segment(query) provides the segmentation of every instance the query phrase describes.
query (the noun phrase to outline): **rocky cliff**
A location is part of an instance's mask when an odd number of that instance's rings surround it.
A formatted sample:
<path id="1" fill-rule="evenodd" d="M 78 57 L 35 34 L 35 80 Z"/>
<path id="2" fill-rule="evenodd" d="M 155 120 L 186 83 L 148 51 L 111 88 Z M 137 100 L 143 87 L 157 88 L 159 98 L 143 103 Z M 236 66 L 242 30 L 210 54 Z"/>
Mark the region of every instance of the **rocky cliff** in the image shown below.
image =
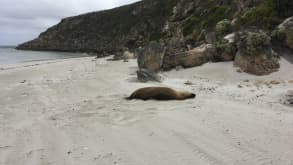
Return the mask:
<path id="1" fill-rule="evenodd" d="M 18 46 L 18 49 L 41 50 L 68 51 L 93 52 L 100 53 L 112 53 L 123 50 L 125 48 L 133 49 L 143 45 L 152 40 L 158 40 L 161 36 L 161 30 L 171 14 L 172 9 L 177 2 L 177 0 L 145 0 L 133 4 L 109 10 L 90 13 L 82 15 L 62 19 L 60 23 L 50 28 L 45 32 L 40 34 L 38 38 Z"/>
<path id="2" fill-rule="evenodd" d="M 285 18 L 293 15 L 293 2 L 289 0 L 229 0 L 144 0 L 133 4 L 105 11 L 95 12 L 63 19 L 60 23 L 50 28 L 45 32 L 41 33 L 39 37 L 33 40 L 18 46 L 18 49 L 43 50 L 70 51 L 95 52 L 100 52 L 112 53 L 126 48 L 133 49 L 143 46 L 151 41 L 167 41 L 175 37 L 183 42 L 192 46 L 211 40 L 212 36 L 206 34 L 218 30 L 219 33 L 226 33 L 242 28 L 253 26 L 257 26 L 266 29 L 273 29 Z M 225 19 L 233 22 L 233 27 L 227 27 L 226 29 L 220 25 L 216 28 L 217 23 Z"/>
<path id="3" fill-rule="evenodd" d="M 278 27 L 285 19 L 293 15 L 293 0 L 182 0 L 144 0 L 133 4 L 109 10 L 91 13 L 63 19 L 60 23 L 50 28 L 35 39 L 26 43 L 19 45 L 17 49 L 42 50 L 65 51 L 94 52 L 101 56 L 112 54 L 116 55 L 126 50 L 134 52 L 138 52 L 140 48 L 147 47 L 150 42 L 156 42 L 165 47 L 161 68 L 165 69 L 174 68 L 178 64 L 176 59 L 189 59 L 191 58 L 176 57 L 182 54 L 184 56 L 192 54 L 201 48 L 208 47 L 209 53 L 204 53 L 210 56 L 203 61 L 230 61 L 235 59 L 237 53 L 239 57 L 243 57 L 241 52 L 248 52 L 242 48 L 249 49 L 249 58 L 237 58 L 238 59 L 249 59 L 251 64 L 251 58 L 258 57 L 258 54 L 267 55 L 268 50 L 271 50 L 267 58 L 263 56 L 258 59 L 275 59 L 276 56 L 272 49 L 275 43 L 287 43 L 291 49 L 292 33 Z M 265 46 L 262 44 L 258 45 L 254 43 L 255 39 L 248 38 L 259 36 L 264 37 L 268 42 Z M 248 34 L 237 39 L 245 40 L 245 42 L 240 41 L 235 38 L 236 33 Z M 201 59 L 202 54 L 198 57 L 191 57 L 192 60 Z M 261 44 L 263 38 L 255 38 Z M 286 26 L 290 25 L 287 29 L 292 29 L 291 24 L 286 23 Z M 278 66 L 277 62 L 273 62 L 273 66 Z M 179 60 L 183 64 L 187 63 L 183 60 Z M 246 43 L 244 47 L 240 43 Z M 286 46 L 286 44 L 278 44 L 282 46 Z M 193 65 L 199 62 L 192 62 Z M 209 50 L 214 50 L 212 54 Z M 262 48 L 266 50 L 262 52 Z M 274 54 L 274 58 L 270 57 Z M 243 70 L 251 70 L 247 68 Z"/>

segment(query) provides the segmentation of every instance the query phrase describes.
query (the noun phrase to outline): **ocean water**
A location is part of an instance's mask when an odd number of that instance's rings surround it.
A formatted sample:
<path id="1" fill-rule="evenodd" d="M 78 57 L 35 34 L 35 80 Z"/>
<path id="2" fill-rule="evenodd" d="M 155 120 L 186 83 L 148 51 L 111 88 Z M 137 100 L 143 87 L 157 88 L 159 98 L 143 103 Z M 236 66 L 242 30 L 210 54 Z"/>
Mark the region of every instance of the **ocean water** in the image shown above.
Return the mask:
<path id="1" fill-rule="evenodd" d="M 80 57 L 84 57 L 88 56 L 87 54 L 79 53 L 60 52 L 56 52 L 36 51 L 27 51 L 17 50 L 12 47 L 1 47 L 0 45 L 0 64 L 13 64 L 25 62 L 38 61 L 46 60 L 63 59 Z"/>

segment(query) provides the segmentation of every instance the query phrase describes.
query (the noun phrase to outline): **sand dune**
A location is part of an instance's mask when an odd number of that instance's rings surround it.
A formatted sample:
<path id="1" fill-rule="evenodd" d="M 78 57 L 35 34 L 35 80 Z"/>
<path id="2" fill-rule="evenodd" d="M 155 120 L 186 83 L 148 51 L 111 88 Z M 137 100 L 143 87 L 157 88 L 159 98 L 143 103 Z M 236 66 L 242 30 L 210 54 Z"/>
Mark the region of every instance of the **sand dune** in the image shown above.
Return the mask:
<path id="1" fill-rule="evenodd" d="M 78 165 L 82 164 L 91 165 L 107 165 L 111 164 L 132 165 L 189 165 L 193 164 L 204 165 L 293 165 L 293 108 L 288 105 L 283 104 L 287 92 L 293 89 L 293 83 L 288 82 L 293 79 L 293 65 L 282 58 L 280 71 L 268 76 L 258 77 L 242 73 L 237 73 L 232 63 L 220 63 L 206 64 L 200 67 L 163 73 L 165 78 L 164 83 L 137 83 L 135 72 L 137 68 L 135 59 L 128 62 L 109 62 L 105 59 L 95 59 L 91 57 L 83 58 L 21 64 L 10 66 L 1 66 L 0 79 L 0 165 Z M 197 94 L 196 99 L 183 101 L 128 101 L 123 99 L 136 89 L 144 86 L 164 86 L 191 91 Z M 190 81 L 189 85 L 185 85 L 186 81 Z M 274 80 L 279 83 L 270 82 Z"/>

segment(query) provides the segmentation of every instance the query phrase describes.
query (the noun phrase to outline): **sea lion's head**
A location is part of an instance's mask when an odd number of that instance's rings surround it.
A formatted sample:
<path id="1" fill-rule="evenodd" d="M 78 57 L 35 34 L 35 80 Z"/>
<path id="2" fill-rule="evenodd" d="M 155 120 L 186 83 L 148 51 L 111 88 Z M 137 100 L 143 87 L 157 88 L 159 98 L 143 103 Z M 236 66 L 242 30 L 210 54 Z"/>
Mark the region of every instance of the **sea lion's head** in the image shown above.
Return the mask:
<path id="1" fill-rule="evenodd" d="M 187 97 L 188 98 L 190 98 L 191 99 L 196 97 L 197 96 L 193 93 L 189 93 Z"/>
<path id="2" fill-rule="evenodd" d="M 189 92 L 180 92 L 178 98 L 178 99 L 182 100 L 187 99 L 192 99 L 196 97 L 196 94 Z"/>
<path id="3" fill-rule="evenodd" d="M 196 96 L 196 94 L 192 93 L 191 93 L 189 98 L 195 98 Z"/>

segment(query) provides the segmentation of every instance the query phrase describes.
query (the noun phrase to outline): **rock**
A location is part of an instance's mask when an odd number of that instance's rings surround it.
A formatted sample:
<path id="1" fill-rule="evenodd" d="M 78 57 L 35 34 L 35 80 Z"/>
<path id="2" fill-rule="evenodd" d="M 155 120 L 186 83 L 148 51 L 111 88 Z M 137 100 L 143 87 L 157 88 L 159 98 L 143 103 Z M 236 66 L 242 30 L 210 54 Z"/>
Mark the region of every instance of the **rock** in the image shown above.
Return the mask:
<path id="1" fill-rule="evenodd" d="M 215 49 L 214 49 L 213 45 L 209 44 L 204 44 L 191 50 L 185 52 L 181 54 L 176 57 L 176 61 L 177 65 L 183 66 L 185 68 L 199 66 L 208 62 L 209 62 L 214 53 Z"/>
<path id="2" fill-rule="evenodd" d="M 293 16 L 289 18 L 288 18 L 282 23 L 278 26 L 277 32 L 276 32 L 278 36 L 286 35 L 285 36 L 285 42 L 286 46 L 287 46 L 291 49 L 293 49 Z"/>
<path id="3" fill-rule="evenodd" d="M 253 57 L 242 55 L 239 53 L 238 53 L 235 58 L 235 65 L 240 67 L 242 71 L 256 75 L 265 75 L 278 71 L 278 69 L 280 66 L 278 62 L 278 59 L 274 57 L 267 57 L 267 54 L 259 54 L 254 57 Z"/>
<path id="4" fill-rule="evenodd" d="M 233 18 L 231 22 L 231 28 L 233 31 L 237 29 L 238 29 L 238 23 L 237 25 L 238 19 L 239 18 Z"/>
<path id="5" fill-rule="evenodd" d="M 189 81 L 187 81 L 183 84 L 188 85 L 193 85 L 193 82 L 188 80 Z"/>
<path id="6" fill-rule="evenodd" d="M 293 80 L 289 80 L 288 83 L 292 83 L 293 85 Z"/>
<path id="7" fill-rule="evenodd" d="M 278 29 L 285 29 L 285 30 L 290 28 L 293 27 L 293 16 L 291 17 L 290 17 L 284 20 L 278 27 Z"/>
<path id="8" fill-rule="evenodd" d="M 229 34 L 225 36 L 224 35 L 224 39 L 228 41 L 230 43 L 234 43 L 235 39 L 235 33 L 231 33 Z"/>
<path id="9" fill-rule="evenodd" d="M 270 41 L 270 37 L 263 32 L 261 31 L 259 32 L 242 32 L 237 34 L 237 45 L 238 51 L 236 55 L 234 64 L 239 67 L 243 71 L 251 74 L 260 75 L 264 75 L 269 74 L 278 70 L 280 66 L 278 56 L 272 49 Z"/>
<path id="10" fill-rule="evenodd" d="M 183 70 L 181 69 L 185 69 L 181 66 L 176 66 L 175 70 L 178 71 Z"/>
<path id="11" fill-rule="evenodd" d="M 136 58 L 134 53 L 131 52 L 127 50 L 123 52 L 123 59 L 126 60 L 131 59 L 135 59 Z"/>
<path id="12" fill-rule="evenodd" d="M 126 51 L 122 51 L 115 53 L 116 54 L 112 57 L 114 58 L 108 59 L 108 61 L 115 61 L 124 60 L 122 61 L 126 62 L 130 59 L 134 59 L 136 58 L 135 54 L 129 51 L 130 50 L 124 50 Z"/>
<path id="13" fill-rule="evenodd" d="M 211 60 L 214 62 L 229 61 L 233 61 L 235 57 L 237 50 L 237 48 L 235 44 L 233 43 L 231 43 L 227 40 L 223 40 L 216 43 L 216 52 L 212 58 Z"/>
<path id="14" fill-rule="evenodd" d="M 239 73 L 240 73 L 244 72 L 240 69 L 235 70 Z"/>
<path id="15" fill-rule="evenodd" d="M 120 50 L 119 52 L 117 52 L 111 56 L 113 57 L 108 59 L 106 60 L 108 61 L 116 61 L 123 60 L 123 54 Z M 98 56 L 97 58 L 99 58 Z"/>
<path id="16" fill-rule="evenodd" d="M 270 80 L 270 84 L 275 85 L 277 85 L 281 83 L 281 82 L 276 80 L 272 80 L 271 82 Z"/>
<path id="17" fill-rule="evenodd" d="M 155 72 L 151 70 L 145 69 L 139 69 L 141 70 L 137 71 L 137 77 L 139 81 L 144 82 L 152 81 L 161 82 L 163 79 L 163 77 L 159 75 Z"/>
<path id="18" fill-rule="evenodd" d="M 291 90 L 289 90 L 284 96 L 283 100 L 283 104 L 290 106 L 293 106 L 293 91 Z"/>
<path id="19" fill-rule="evenodd" d="M 138 65 L 140 69 L 144 68 L 152 71 L 159 71 L 162 67 L 166 49 L 163 45 L 155 42 L 151 42 L 150 44 L 143 48 L 140 48 L 138 51 L 137 55 Z"/>
<path id="20" fill-rule="evenodd" d="M 210 32 L 206 34 L 205 39 L 206 43 L 213 44 L 217 41 L 216 34 L 215 32 Z"/>

